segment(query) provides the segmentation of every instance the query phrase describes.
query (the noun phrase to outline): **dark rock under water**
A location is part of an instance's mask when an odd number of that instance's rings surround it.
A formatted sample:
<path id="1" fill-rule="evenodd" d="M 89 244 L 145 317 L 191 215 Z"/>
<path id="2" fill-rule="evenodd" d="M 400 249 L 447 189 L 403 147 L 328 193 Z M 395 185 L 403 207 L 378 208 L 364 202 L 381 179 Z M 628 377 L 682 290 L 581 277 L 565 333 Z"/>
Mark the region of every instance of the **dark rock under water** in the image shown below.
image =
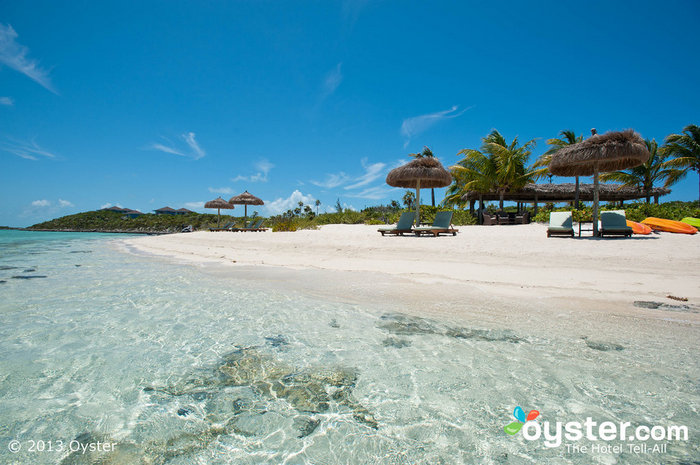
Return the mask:
<path id="1" fill-rule="evenodd" d="M 615 343 L 596 341 L 591 341 L 586 337 L 582 337 L 582 339 L 589 348 L 600 351 L 620 351 L 624 350 L 624 346 Z"/>
<path id="2" fill-rule="evenodd" d="M 47 276 L 45 275 L 16 275 L 18 276 L 13 276 L 10 278 L 15 279 L 23 279 L 27 280 L 30 279 L 43 278 L 47 278 Z"/>
<path id="3" fill-rule="evenodd" d="M 127 464 L 167 464 L 172 460 L 185 464 L 190 456 L 204 449 L 223 435 L 240 435 L 251 438 L 265 433 L 262 427 L 268 409 L 280 400 L 285 401 L 294 411 L 293 426 L 298 433 L 297 438 L 303 439 L 313 434 L 321 424 L 322 419 L 314 415 L 329 412 L 334 404 L 334 411 L 346 411 L 359 423 L 371 429 L 377 429 L 379 424 L 370 411 L 354 397 L 353 392 L 359 377 L 357 370 L 345 367 L 331 366 L 295 368 L 281 360 L 266 346 L 240 348 L 224 356 L 213 369 L 200 371 L 168 386 L 146 386 L 141 390 L 157 404 L 177 403 L 173 415 L 190 425 L 179 432 L 172 433 L 165 439 L 144 440 L 136 443 L 127 439 L 119 442 L 113 451 L 72 452 L 61 461 L 60 465 Z M 80 444 L 109 440 L 106 436 L 95 433 L 82 433 L 75 438 Z M 200 425 L 196 431 L 189 430 L 195 424 Z M 189 406 L 199 402 L 201 409 Z M 287 409 L 277 414 L 289 415 Z"/>
<path id="4" fill-rule="evenodd" d="M 520 337 L 510 330 L 484 329 L 478 329 L 459 327 L 449 327 L 435 321 L 418 317 L 399 314 L 385 314 L 380 317 L 381 321 L 377 326 L 378 328 L 399 336 L 424 335 L 439 335 L 459 339 L 468 339 L 480 341 L 518 343 L 527 341 Z"/>
<path id="5" fill-rule="evenodd" d="M 647 309 L 658 310 L 683 311 L 688 311 L 696 313 L 700 310 L 697 306 L 693 306 L 682 304 L 669 304 L 661 302 L 651 301 L 634 301 L 633 304 L 635 307 Z"/>

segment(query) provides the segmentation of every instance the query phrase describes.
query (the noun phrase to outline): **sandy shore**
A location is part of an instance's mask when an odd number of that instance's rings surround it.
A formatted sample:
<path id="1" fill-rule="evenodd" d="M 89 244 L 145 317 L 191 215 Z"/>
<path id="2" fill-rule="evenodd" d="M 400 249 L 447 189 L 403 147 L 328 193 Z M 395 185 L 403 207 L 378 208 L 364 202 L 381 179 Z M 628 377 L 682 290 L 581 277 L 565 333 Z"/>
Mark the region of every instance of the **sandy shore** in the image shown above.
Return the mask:
<path id="1" fill-rule="evenodd" d="M 326 225 L 317 230 L 306 230 L 289 233 L 255 233 L 205 232 L 131 238 L 125 241 L 126 245 L 141 252 L 199 264 L 212 263 L 225 264 L 234 271 L 246 269 L 245 275 L 292 285 L 310 291 L 348 298 L 398 300 L 412 307 L 444 314 L 468 313 L 475 318 L 496 320 L 517 318 L 514 323 L 540 325 L 555 316 L 565 316 L 572 328 L 580 323 L 577 316 L 592 313 L 601 317 L 606 325 L 611 316 L 672 322 L 700 328 L 700 236 L 657 234 L 627 238 L 546 238 L 546 225 L 532 224 L 508 226 L 463 226 L 456 237 L 382 237 L 373 225 Z M 476 301 L 491 302 L 491 310 L 477 316 L 472 307 L 460 304 Z M 518 302 L 518 307 L 530 309 L 517 317 L 509 313 L 504 303 Z M 639 300 L 665 304 L 656 309 L 640 308 Z M 667 296 L 686 298 L 687 302 L 674 301 Z M 285 273 L 285 270 L 305 270 L 301 273 Z M 585 318 L 591 325 L 599 317 Z"/>

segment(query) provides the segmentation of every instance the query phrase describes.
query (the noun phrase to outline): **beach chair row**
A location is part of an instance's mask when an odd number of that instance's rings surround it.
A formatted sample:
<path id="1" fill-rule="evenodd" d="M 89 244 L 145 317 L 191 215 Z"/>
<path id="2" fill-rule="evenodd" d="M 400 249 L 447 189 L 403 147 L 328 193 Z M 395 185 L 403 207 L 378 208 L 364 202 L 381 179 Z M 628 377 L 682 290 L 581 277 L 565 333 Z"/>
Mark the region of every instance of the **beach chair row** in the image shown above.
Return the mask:
<path id="1" fill-rule="evenodd" d="M 454 228 L 451 223 L 453 212 L 447 211 L 437 212 L 432 225 L 413 227 L 415 216 L 415 212 L 406 212 L 402 213 L 396 227 L 380 228 L 377 230 L 383 235 L 394 235 L 415 234 L 417 237 L 424 234 L 436 237 L 442 234 L 451 234 L 455 236 L 459 230 Z"/>
<path id="2" fill-rule="evenodd" d="M 633 233 L 633 229 L 627 225 L 626 217 L 624 210 L 617 210 L 613 211 L 604 211 L 600 213 L 600 223 L 599 236 L 617 236 L 630 237 Z M 563 212 L 551 212 L 549 224 L 547 231 L 547 237 L 558 236 L 567 236 L 574 237 L 573 219 L 571 210 Z M 581 224 L 579 224 L 579 238 L 581 234 Z"/>
<path id="3" fill-rule="evenodd" d="M 248 224 L 244 223 L 244 226 L 239 228 L 235 226 L 235 222 L 229 223 L 220 228 L 210 228 L 210 231 L 218 232 L 219 231 L 244 232 L 262 232 L 267 231 L 268 228 L 262 227 L 264 220 L 263 219 L 256 221 L 252 221 Z"/>

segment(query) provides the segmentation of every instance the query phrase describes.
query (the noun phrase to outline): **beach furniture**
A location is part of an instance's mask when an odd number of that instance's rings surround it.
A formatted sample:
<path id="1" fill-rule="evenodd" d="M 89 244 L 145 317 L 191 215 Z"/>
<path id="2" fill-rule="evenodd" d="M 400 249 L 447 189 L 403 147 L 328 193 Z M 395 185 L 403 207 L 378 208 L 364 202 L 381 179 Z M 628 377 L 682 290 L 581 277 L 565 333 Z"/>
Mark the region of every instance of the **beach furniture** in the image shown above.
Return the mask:
<path id="1" fill-rule="evenodd" d="M 248 231 L 257 232 L 262 232 L 267 230 L 267 228 L 263 228 L 261 227 L 265 219 L 261 219 L 256 221 L 252 221 L 248 225 L 241 228 L 234 228 L 230 231 L 237 232 L 244 232 Z"/>
<path id="2" fill-rule="evenodd" d="M 573 221 L 572 216 L 572 212 L 551 212 L 549 225 L 547 231 L 547 237 L 556 236 L 569 236 L 574 237 Z"/>
<path id="3" fill-rule="evenodd" d="M 529 224 L 530 222 L 530 215 L 528 211 L 524 211 L 524 212 L 517 213 L 515 216 L 515 224 Z"/>
<path id="4" fill-rule="evenodd" d="M 413 230 L 416 235 L 427 234 L 431 234 L 435 237 L 439 236 L 439 234 L 452 234 L 454 237 L 459 230 L 453 228 L 451 224 L 451 220 L 454 212 L 448 211 L 440 211 L 442 212 L 437 212 L 434 220 L 432 226 L 425 226 L 417 227 Z"/>
<path id="5" fill-rule="evenodd" d="M 601 221 L 600 236 L 603 237 L 607 235 L 614 235 L 627 237 L 632 235 L 633 229 L 627 225 L 625 214 L 624 210 L 616 210 L 614 211 L 605 211 L 601 212 L 600 217 Z"/>
<path id="6" fill-rule="evenodd" d="M 220 228 L 209 228 L 210 231 L 222 231 L 229 230 L 234 226 L 235 222 L 230 222 Z"/>
<path id="7" fill-rule="evenodd" d="M 497 217 L 486 212 L 484 212 L 483 215 L 483 225 L 497 225 L 498 223 Z"/>
<path id="8" fill-rule="evenodd" d="M 378 231 L 384 236 L 385 234 L 398 235 L 402 235 L 405 233 L 411 233 L 413 232 L 412 228 L 415 217 L 415 213 L 411 212 L 402 213 L 396 226 L 387 228 L 379 228 Z"/>
<path id="9" fill-rule="evenodd" d="M 497 211 L 498 223 L 500 225 L 504 225 L 511 224 L 510 218 L 507 212 L 503 211 L 499 211 L 498 213 Z"/>

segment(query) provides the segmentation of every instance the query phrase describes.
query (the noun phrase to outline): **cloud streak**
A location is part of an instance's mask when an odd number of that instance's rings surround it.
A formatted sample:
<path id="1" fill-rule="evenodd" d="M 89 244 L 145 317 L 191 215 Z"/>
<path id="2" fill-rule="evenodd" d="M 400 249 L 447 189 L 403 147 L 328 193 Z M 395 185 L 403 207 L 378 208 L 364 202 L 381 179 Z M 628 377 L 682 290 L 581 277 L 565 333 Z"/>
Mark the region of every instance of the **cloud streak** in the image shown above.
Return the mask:
<path id="1" fill-rule="evenodd" d="M 0 63 L 5 65 L 25 75 L 53 93 L 58 95 L 51 82 L 47 71 L 41 68 L 38 62 L 27 57 L 30 49 L 16 42 L 18 35 L 11 25 L 6 25 L 0 24 Z"/>
<path id="2" fill-rule="evenodd" d="M 361 160 L 362 165 L 365 170 L 365 173 L 355 179 L 355 183 L 345 187 L 346 190 L 355 189 L 365 186 L 383 175 L 383 171 L 386 166 L 384 163 L 380 163 L 368 164 L 366 157 Z"/>
<path id="3" fill-rule="evenodd" d="M 208 190 L 212 193 L 223 194 L 227 194 L 229 195 L 233 193 L 232 189 L 227 187 L 215 188 L 209 187 Z"/>
<path id="4" fill-rule="evenodd" d="M 342 68 L 342 62 L 336 65 L 336 67 L 327 73 L 324 79 L 322 93 L 322 100 L 333 94 L 340 85 L 343 79 Z"/>
<path id="5" fill-rule="evenodd" d="M 400 133 L 405 139 L 404 148 L 406 148 L 410 142 L 411 138 L 427 130 L 436 124 L 447 119 L 459 117 L 473 107 L 468 107 L 458 112 L 459 107 L 456 104 L 449 109 L 428 114 L 421 115 L 404 119 L 401 126 Z"/>
<path id="6" fill-rule="evenodd" d="M 148 146 L 149 149 L 193 159 L 196 160 L 203 158 L 207 153 L 201 148 L 196 140 L 196 134 L 193 132 L 187 132 L 179 137 L 184 141 L 187 148 L 183 147 L 176 147 L 176 145 L 169 140 L 164 138 L 168 143 L 168 145 L 161 143 L 153 143 Z"/>
<path id="7" fill-rule="evenodd" d="M 8 97 L 0 97 L 0 105 L 8 106 L 12 106 L 14 105 L 14 101 L 12 98 Z"/>
<path id="8" fill-rule="evenodd" d="M 49 158 L 55 158 L 56 155 L 41 147 L 33 140 L 27 142 L 6 138 L 6 140 L 1 143 L 0 150 L 2 150 L 28 160 L 36 161 L 40 159 L 40 157 Z"/>
<path id="9" fill-rule="evenodd" d="M 260 159 L 254 166 L 258 171 L 254 174 L 249 176 L 245 176 L 239 175 L 232 179 L 233 182 L 238 182 L 242 181 L 251 182 L 268 182 L 268 175 L 271 170 L 275 165 L 271 163 L 265 159 Z"/>

